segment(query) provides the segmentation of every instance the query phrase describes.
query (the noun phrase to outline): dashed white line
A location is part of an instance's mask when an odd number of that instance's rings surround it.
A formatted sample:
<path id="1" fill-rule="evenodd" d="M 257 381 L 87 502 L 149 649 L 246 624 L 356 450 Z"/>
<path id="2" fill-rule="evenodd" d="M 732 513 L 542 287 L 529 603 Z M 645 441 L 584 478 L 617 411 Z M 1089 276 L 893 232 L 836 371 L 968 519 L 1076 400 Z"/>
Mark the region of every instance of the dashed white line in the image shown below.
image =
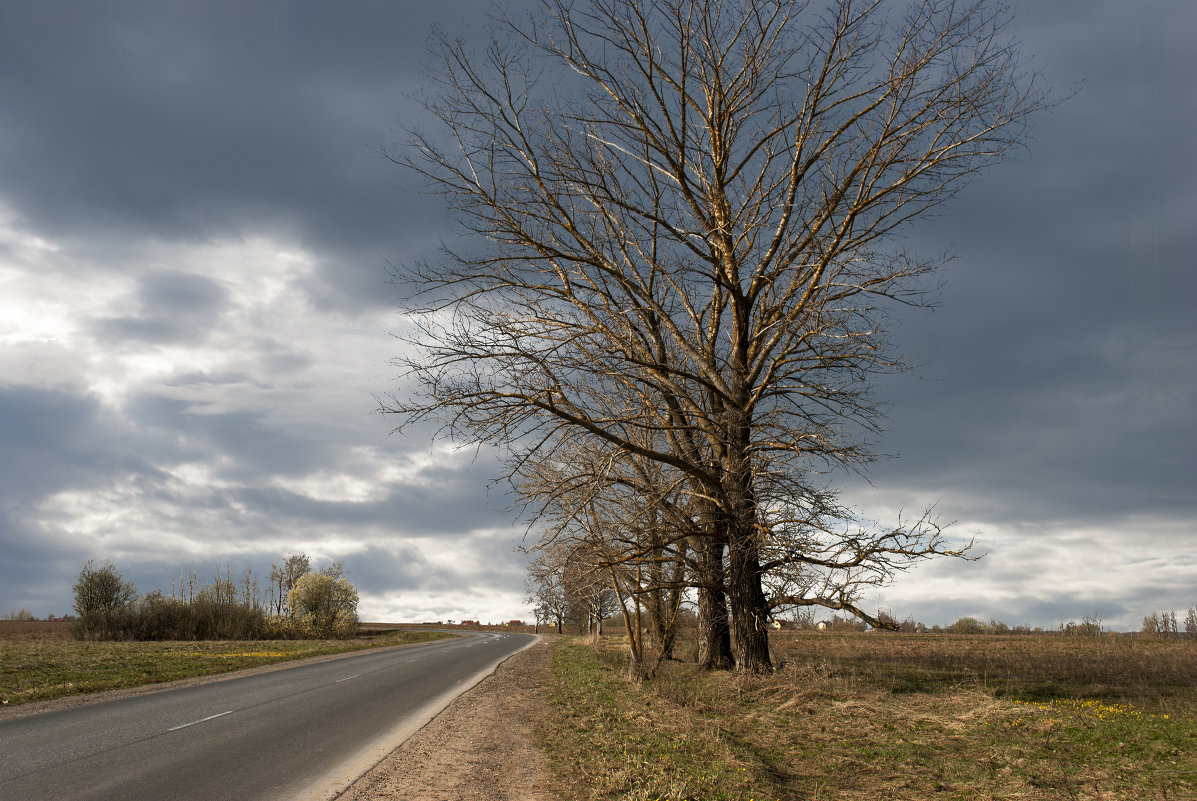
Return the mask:
<path id="1" fill-rule="evenodd" d="M 171 732 L 175 731 L 215 719 L 232 713 L 232 709 L 224 712 L 173 727 L 170 728 L 166 731 Z"/>
<path id="2" fill-rule="evenodd" d="M 337 680 L 333 683 L 339 683 L 353 679 L 358 677 L 362 674 L 354 674 L 354 675 Z"/>

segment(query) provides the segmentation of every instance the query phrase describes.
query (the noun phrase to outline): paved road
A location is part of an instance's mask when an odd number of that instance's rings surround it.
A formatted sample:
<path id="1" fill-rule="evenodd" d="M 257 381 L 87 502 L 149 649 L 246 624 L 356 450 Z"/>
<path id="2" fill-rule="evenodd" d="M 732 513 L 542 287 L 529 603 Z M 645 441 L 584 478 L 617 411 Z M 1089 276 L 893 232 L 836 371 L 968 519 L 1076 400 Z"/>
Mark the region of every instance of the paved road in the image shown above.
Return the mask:
<path id="1" fill-rule="evenodd" d="M 0 721 L 0 798 L 4 801 L 93 799 L 146 801 L 312 799 L 331 798 L 466 688 L 491 671 L 497 663 L 536 640 L 532 635 L 485 634 L 408 648 L 366 652 L 350 657 L 180 689 Z"/>

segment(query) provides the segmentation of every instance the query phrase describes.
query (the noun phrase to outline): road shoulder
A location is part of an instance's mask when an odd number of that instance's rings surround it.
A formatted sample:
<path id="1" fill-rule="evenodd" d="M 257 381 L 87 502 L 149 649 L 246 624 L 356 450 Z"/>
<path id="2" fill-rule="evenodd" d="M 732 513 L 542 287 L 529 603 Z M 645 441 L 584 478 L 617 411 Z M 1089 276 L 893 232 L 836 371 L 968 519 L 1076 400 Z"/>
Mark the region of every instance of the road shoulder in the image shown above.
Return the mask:
<path id="1" fill-rule="evenodd" d="M 338 796 L 339 801 L 375 801 L 394 798 L 406 801 L 557 801 L 553 780 L 537 742 L 537 730 L 542 724 L 548 700 L 547 682 L 551 644 L 543 641 L 504 660 L 495 673 L 453 701 L 447 708 Z"/>

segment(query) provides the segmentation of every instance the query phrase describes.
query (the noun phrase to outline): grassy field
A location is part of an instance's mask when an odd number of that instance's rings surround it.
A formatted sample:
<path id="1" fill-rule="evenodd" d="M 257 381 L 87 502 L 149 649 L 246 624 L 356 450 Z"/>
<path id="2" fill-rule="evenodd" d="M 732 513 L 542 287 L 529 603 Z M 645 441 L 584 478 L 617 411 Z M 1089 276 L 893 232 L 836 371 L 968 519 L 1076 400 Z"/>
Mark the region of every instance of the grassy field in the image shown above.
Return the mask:
<path id="1" fill-rule="evenodd" d="M 760 678 L 698 673 L 692 663 L 667 663 L 654 681 L 638 686 L 623 679 L 623 657 L 618 639 L 564 642 L 555 652 L 550 732 L 544 743 L 558 775 L 571 787 L 571 797 L 605 799 L 816 799 L 823 801 L 958 799 L 1197 799 L 1197 642 L 1113 637 L 903 635 L 899 634 L 781 634 L 775 637 L 776 674 Z"/>
<path id="2" fill-rule="evenodd" d="M 220 641 L 176 642 L 108 642 L 82 641 L 72 638 L 70 624 L 33 622 L 0 622 L 0 705 L 7 706 L 77 694 L 142 685 L 225 672 L 306 657 L 433 640 L 453 635 L 440 633 L 392 630 L 350 640 Z"/>

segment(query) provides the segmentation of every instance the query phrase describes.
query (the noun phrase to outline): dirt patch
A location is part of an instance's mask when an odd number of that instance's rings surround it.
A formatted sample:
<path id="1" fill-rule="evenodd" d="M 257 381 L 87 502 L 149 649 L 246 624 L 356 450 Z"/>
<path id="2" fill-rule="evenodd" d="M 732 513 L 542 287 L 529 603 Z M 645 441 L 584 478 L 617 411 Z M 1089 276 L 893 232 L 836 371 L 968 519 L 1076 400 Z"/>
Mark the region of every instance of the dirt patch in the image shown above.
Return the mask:
<path id="1" fill-rule="evenodd" d="M 558 801 L 554 781 L 536 741 L 547 703 L 550 645 L 544 641 L 507 659 L 494 674 L 453 701 L 445 710 L 338 797 L 342 801 L 379 801 L 387 798 L 408 801 Z"/>

